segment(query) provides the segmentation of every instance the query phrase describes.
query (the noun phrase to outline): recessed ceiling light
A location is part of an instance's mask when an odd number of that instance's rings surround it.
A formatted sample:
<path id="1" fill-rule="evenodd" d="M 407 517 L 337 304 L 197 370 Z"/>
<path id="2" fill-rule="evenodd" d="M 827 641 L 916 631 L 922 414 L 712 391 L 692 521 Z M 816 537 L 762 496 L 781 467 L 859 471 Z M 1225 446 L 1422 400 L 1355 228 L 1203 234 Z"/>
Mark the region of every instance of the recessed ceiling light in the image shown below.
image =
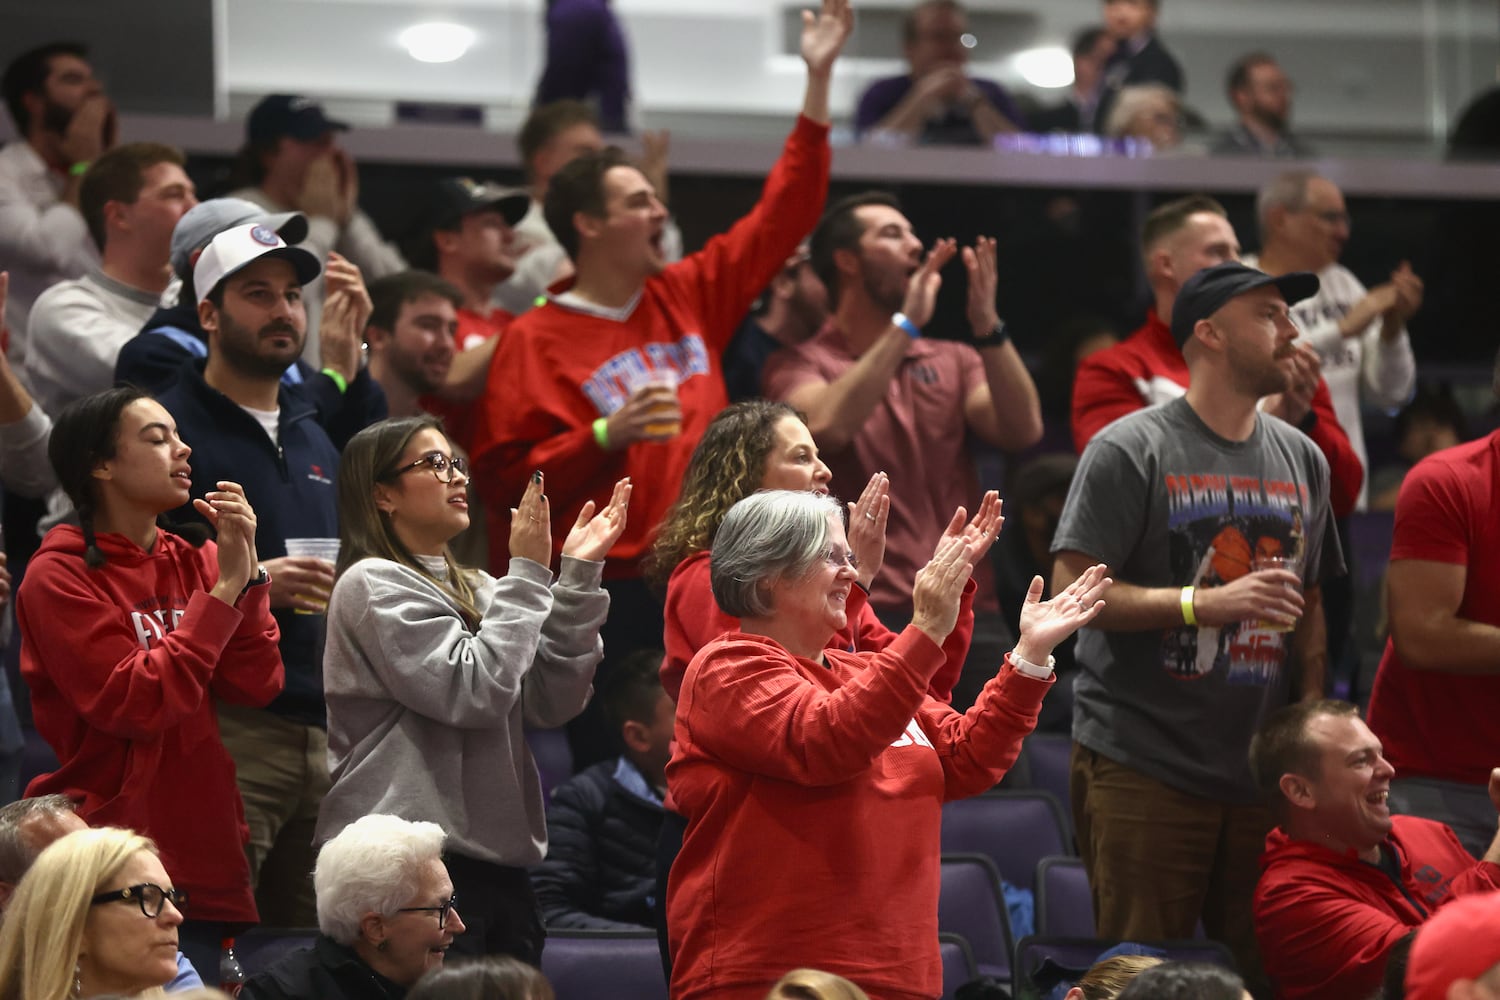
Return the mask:
<path id="1" fill-rule="evenodd" d="M 960 35 L 960 43 L 966 48 L 972 49 L 976 47 L 977 43 L 977 38 L 971 33 L 966 32 Z"/>
<path id="2" fill-rule="evenodd" d="M 462 25 L 444 22 L 428 22 L 415 25 L 402 32 L 398 40 L 412 58 L 425 63 L 443 63 L 455 61 L 464 55 L 477 38 L 474 30 Z"/>
<path id="3" fill-rule="evenodd" d="M 1060 46 L 1045 46 L 1022 51 L 1013 56 L 1016 69 L 1027 83 L 1035 87 L 1053 89 L 1069 86 L 1075 81 L 1070 51 Z"/>

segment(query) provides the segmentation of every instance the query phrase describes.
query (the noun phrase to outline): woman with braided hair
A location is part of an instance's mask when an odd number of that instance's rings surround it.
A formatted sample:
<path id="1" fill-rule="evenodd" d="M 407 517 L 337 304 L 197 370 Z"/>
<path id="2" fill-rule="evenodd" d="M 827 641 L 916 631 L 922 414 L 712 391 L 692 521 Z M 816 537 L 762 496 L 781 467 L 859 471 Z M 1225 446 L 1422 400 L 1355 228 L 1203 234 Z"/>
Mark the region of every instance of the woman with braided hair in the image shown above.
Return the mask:
<path id="1" fill-rule="evenodd" d="M 255 550 L 255 516 L 239 485 L 224 481 L 193 504 L 216 531 L 217 542 L 187 539 L 159 519 L 189 499 L 190 448 L 178 437 L 171 414 L 141 391 L 126 387 L 80 399 L 61 411 L 52 432 L 48 454 L 59 481 L 78 511 L 79 526 L 61 525 L 47 533 L 16 597 L 22 644 L 21 670 L 32 692 L 36 728 L 60 758 L 59 768 L 32 781 L 27 795 L 60 793 L 78 802 L 77 814 L 91 825 L 128 827 L 154 839 L 177 886 L 192 897 L 192 909 L 180 932 L 181 948 L 200 970 L 214 969 L 224 928 L 257 920 L 244 846 L 245 826 L 231 760 L 220 742 L 214 699 L 257 707 L 270 701 L 284 686 L 277 627 L 269 612 L 267 580 Z"/>

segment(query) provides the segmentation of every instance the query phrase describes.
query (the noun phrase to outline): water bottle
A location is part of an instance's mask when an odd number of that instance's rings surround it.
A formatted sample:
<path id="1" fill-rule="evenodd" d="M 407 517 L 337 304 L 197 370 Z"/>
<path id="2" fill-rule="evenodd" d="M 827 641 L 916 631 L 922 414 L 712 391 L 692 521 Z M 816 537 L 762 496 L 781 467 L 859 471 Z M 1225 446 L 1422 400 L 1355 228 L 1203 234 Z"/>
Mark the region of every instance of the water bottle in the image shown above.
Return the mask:
<path id="1" fill-rule="evenodd" d="M 246 980 L 246 975 L 234 952 L 234 939 L 226 936 L 221 943 L 221 957 L 219 969 L 219 989 L 232 997 L 238 996 Z"/>

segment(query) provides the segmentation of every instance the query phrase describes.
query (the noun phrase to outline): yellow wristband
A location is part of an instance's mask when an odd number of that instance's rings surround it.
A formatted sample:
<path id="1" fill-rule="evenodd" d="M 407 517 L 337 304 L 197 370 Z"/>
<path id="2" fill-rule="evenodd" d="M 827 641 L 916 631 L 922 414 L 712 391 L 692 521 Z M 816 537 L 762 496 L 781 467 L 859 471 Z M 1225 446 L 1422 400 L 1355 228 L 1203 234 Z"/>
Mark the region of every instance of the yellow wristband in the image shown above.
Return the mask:
<path id="1" fill-rule="evenodd" d="M 1185 625 L 1194 626 L 1198 624 L 1195 613 L 1194 604 L 1195 588 L 1191 586 L 1182 587 L 1180 599 L 1182 616 Z"/>
<path id="2" fill-rule="evenodd" d="M 607 419 L 602 417 L 595 420 L 592 425 L 593 434 L 597 444 L 603 450 L 608 450 L 608 440 Z"/>

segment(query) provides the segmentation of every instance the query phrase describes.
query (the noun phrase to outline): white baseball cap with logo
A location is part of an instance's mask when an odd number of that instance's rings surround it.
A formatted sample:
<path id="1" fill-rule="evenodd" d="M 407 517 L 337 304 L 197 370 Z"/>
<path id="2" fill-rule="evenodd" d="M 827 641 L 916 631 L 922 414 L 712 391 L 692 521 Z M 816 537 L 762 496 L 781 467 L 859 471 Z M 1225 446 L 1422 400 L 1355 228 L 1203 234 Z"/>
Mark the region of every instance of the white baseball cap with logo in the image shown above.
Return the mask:
<path id="1" fill-rule="evenodd" d="M 271 226 L 264 223 L 252 223 L 234 227 L 218 234 L 203 250 L 194 267 L 193 280 L 199 304 L 203 303 L 223 280 L 261 258 L 272 257 L 286 260 L 293 265 L 299 282 L 304 285 L 318 277 L 322 269 L 317 257 L 305 249 L 288 245 Z"/>

